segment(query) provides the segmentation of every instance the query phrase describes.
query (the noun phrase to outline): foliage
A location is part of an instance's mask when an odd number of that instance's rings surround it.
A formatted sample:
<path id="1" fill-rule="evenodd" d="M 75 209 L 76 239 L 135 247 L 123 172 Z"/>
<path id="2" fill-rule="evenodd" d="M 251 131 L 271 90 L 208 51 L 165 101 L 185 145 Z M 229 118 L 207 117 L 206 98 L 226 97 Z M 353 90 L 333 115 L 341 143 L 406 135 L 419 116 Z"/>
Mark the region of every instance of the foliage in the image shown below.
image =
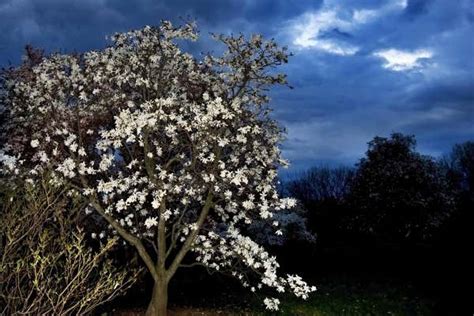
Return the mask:
<path id="1" fill-rule="evenodd" d="M 316 241 L 316 236 L 307 226 L 307 217 L 306 210 L 300 206 L 296 206 L 294 209 L 278 212 L 273 216 L 274 221 L 270 222 L 265 220 L 256 220 L 248 227 L 249 233 L 259 243 L 263 245 L 276 246 L 286 246 L 293 242 L 302 242 L 311 244 Z M 274 234 L 274 228 L 277 227 L 278 229 Z"/>
<path id="2" fill-rule="evenodd" d="M 311 208 L 312 205 L 323 201 L 334 200 L 332 201 L 342 202 L 346 197 L 349 191 L 354 172 L 351 168 L 343 167 L 334 168 L 324 167 L 314 167 L 303 173 L 295 180 L 289 182 L 286 186 L 290 194 L 299 200 L 302 201 L 307 208 Z"/>
<path id="3" fill-rule="evenodd" d="M 474 202 L 474 141 L 468 141 L 454 146 L 450 154 L 442 159 L 441 163 L 447 172 L 447 176 L 450 181 L 456 190 L 470 196 L 470 200 Z"/>
<path id="4" fill-rule="evenodd" d="M 94 250 L 88 245 L 80 225 L 81 204 L 77 201 L 71 202 L 66 195 L 67 188 L 55 188 L 48 183 L 49 178 L 45 177 L 34 186 L 24 183 L 2 183 L 0 225 L 0 303 L 2 315 L 20 314 L 25 315 L 81 315 L 88 314 L 98 306 L 118 296 L 131 286 L 136 278 L 136 272 L 132 269 L 116 269 L 109 257 L 110 250 L 116 244 L 116 239 L 111 239 L 106 243 L 100 245 Z"/>
<path id="5" fill-rule="evenodd" d="M 347 206 L 346 199 L 351 187 L 354 174 L 354 170 L 350 168 L 344 167 L 331 168 L 327 167 L 314 167 L 303 173 L 297 178 L 286 183 L 286 188 L 290 196 L 296 198 L 307 211 L 305 213 L 307 219 L 309 230 L 314 231 L 318 236 L 318 242 L 326 243 L 336 241 L 343 230 L 342 225 L 342 218 L 347 214 Z"/>
<path id="6" fill-rule="evenodd" d="M 231 273 L 254 291 L 265 285 L 280 291 L 289 290 L 299 297 L 306 298 L 314 289 L 295 275 L 277 276 L 278 262 L 264 248 L 242 233 L 242 228 L 257 220 L 272 220 L 274 213 L 294 206 L 294 200 L 277 196 L 275 181 L 278 167 L 287 163 L 280 156 L 279 144 L 284 132 L 269 116 L 267 89 L 273 85 L 285 83 L 285 76 L 269 70 L 287 61 L 288 55 L 272 41 L 265 41 L 257 34 L 247 40 L 242 36 L 214 36 L 228 49 L 221 58 L 208 55 L 199 61 L 179 49 L 176 40 L 197 40 L 197 33 L 192 23 L 176 28 L 167 21 L 158 26 L 113 35 L 111 46 L 101 51 L 91 51 L 81 55 L 51 55 L 32 67 L 27 76 L 7 76 L 4 86 L 7 92 L 4 98 L 7 119 L 3 132 L 3 146 L 0 153 L 4 171 L 11 175 L 20 174 L 19 165 L 28 166 L 28 178 L 35 183 L 37 174 L 44 170 L 51 170 L 54 185 L 70 187 L 68 195 L 85 197 L 93 210 L 109 223 L 111 229 L 98 234 L 104 236 L 116 233 L 136 249 L 156 283 L 148 314 L 166 314 L 167 286 L 179 267 L 188 266 L 184 259 L 189 251 L 195 254 L 190 264 L 201 264 L 209 269 Z M 268 308 L 277 309 L 277 299 L 269 298 L 265 301 Z"/>
<path id="7" fill-rule="evenodd" d="M 366 157 L 360 160 L 351 190 L 349 201 L 354 209 L 349 224 L 353 229 L 374 235 L 382 240 L 399 241 L 407 240 L 420 241 L 429 237 L 433 229 L 439 226 L 452 210 L 453 201 L 442 173 L 437 163 L 430 157 L 421 155 L 415 151 L 415 137 L 396 133 L 389 138 L 376 137 L 370 142 Z"/>

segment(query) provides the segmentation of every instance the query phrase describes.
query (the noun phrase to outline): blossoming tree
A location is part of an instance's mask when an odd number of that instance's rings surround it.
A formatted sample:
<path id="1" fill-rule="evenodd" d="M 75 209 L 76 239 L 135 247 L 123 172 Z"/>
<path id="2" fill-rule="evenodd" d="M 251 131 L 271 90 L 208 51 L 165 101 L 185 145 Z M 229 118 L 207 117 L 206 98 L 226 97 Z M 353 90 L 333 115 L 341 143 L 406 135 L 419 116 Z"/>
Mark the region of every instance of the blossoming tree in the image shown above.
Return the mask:
<path id="1" fill-rule="evenodd" d="M 294 200 L 279 198 L 275 186 L 277 167 L 287 164 L 280 156 L 278 145 L 282 139 L 282 129 L 269 117 L 268 98 L 264 93 L 272 84 L 285 84 L 285 76 L 269 70 L 287 61 L 286 51 L 256 35 L 247 40 L 242 36 L 214 36 L 228 48 L 222 57 L 204 56 L 201 62 L 178 48 L 176 40 L 196 40 L 197 34 L 192 22 L 178 28 L 165 21 L 158 27 L 150 27 L 114 35 L 110 47 L 80 55 L 53 54 L 34 67 L 28 77 L 6 80 L 3 99 L 6 122 L 3 131 L 3 144 L 0 154 L 4 172 L 18 175 L 18 164 L 29 164 L 28 181 L 35 181 L 35 175 L 44 170 L 52 172 L 57 186 L 66 183 L 74 188 L 70 193 L 88 199 L 91 210 L 99 214 L 109 225 L 109 230 L 99 235 L 117 234 L 136 249 L 154 280 L 154 288 L 147 315 L 166 315 L 168 284 L 180 267 L 199 264 L 214 270 L 229 272 L 254 292 L 268 286 L 280 292 L 287 290 L 304 299 L 315 289 L 295 275 L 277 276 L 278 262 L 264 248 L 242 233 L 242 228 L 259 218 L 271 220 L 278 234 L 278 223 L 272 219 L 274 212 L 294 207 Z M 263 301 L 268 309 L 277 309 L 279 301 L 275 298 L 267 298 Z"/>

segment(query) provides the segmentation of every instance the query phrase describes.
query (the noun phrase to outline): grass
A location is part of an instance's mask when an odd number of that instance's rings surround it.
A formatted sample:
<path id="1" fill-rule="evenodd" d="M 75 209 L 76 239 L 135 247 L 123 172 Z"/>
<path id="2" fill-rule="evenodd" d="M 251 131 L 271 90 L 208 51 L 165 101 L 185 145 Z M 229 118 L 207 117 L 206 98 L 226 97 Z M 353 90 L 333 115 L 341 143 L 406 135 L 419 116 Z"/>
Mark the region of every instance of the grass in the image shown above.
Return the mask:
<path id="1" fill-rule="evenodd" d="M 406 296 L 401 292 L 387 288 L 380 292 L 375 292 L 369 293 L 362 291 L 350 292 L 342 287 L 319 292 L 306 301 L 298 300 L 294 298 L 286 298 L 282 300 L 280 315 L 308 315 L 315 316 L 338 315 L 432 315 L 430 302 L 421 299 L 417 297 L 410 297 Z M 269 315 L 272 313 L 260 312 L 261 315 Z"/>
<path id="2" fill-rule="evenodd" d="M 341 315 L 433 315 L 433 303 L 429 300 L 417 297 L 412 288 L 402 288 L 388 284 L 343 284 L 327 283 L 320 286 L 320 289 L 315 293 L 306 301 L 290 296 L 281 297 L 281 305 L 278 315 L 299 316 L 318 316 Z M 253 308 L 248 315 L 259 315 L 263 316 L 276 314 L 265 310 L 261 305 L 261 300 L 253 299 Z"/>
<path id="3" fill-rule="evenodd" d="M 347 280 L 343 281 L 319 282 L 319 289 L 306 301 L 289 296 L 283 296 L 279 297 L 282 302 L 278 313 L 265 311 L 262 303 L 263 297 L 251 294 L 226 290 L 217 295 L 211 296 L 205 296 L 206 300 L 193 298 L 190 302 L 183 301 L 170 304 L 170 316 L 217 315 L 242 316 L 252 315 L 261 316 L 274 315 L 291 316 L 364 315 L 432 315 L 434 305 L 432 301 L 417 295 L 416 291 L 408 285 L 385 282 L 366 283 Z M 144 310 L 124 311 L 118 313 L 112 313 L 112 315 L 142 315 Z"/>

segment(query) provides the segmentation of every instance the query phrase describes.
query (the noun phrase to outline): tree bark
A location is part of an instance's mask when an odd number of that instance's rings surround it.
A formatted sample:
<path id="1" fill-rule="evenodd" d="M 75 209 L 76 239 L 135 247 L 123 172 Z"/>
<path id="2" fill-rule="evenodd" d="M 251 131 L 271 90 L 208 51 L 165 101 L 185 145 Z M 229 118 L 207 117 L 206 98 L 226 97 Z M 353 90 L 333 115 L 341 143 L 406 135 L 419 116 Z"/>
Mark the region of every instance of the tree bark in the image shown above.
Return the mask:
<path id="1" fill-rule="evenodd" d="M 168 290 L 168 285 L 166 280 L 160 280 L 154 284 L 152 296 L 151 300 L 149 304 L 146 312 L 146 316 L 167 316 Z"/>

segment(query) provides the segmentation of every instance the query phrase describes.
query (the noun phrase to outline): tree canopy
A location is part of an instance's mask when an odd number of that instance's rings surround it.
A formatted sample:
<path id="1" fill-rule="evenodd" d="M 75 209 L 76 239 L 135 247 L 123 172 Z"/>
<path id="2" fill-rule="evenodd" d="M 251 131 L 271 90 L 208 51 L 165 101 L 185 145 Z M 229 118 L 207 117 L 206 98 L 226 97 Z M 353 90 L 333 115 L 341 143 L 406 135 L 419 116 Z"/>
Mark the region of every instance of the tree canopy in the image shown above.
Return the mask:
<path id="1" fill-rule="evenodd" d="M 271 220 L 275 212 L 293 207 L 294 199 L 278 197 L 276 186 L 277 167 L 288 164 L 281 157 L 279 147 L 284 130 L 270 117 L 266 89 L 275 84 L 285 84 L 285 76 L 269 70 L 288 61 L 286 50 L 256 34 L 247 40 L 244 36 L 215 36 L 227 49 L 221 58 L 206 54 L 201 61 L 180 49 L 177 40 L 197 40 L 197 33 L 193 23 L 176 28 L 167 21 L 158 26 L 112 35 L 110 46 L 105 49 L 78 54 L 55 54 L 45 57 L 24 75 L 7 77 L 3 84 L 6 92 L 3 98 L 6 119 L 3 127 L 0 159 L 3 163 L 3 171 L 34 183 L 36 176 L 46 170 L 52 174 L 52 184 L 71 186 L 70 195 L 86 199 L 91 210 L 102 217 L 109 226 L 99 235 L 104 237 L 118 234 L 136 249 L 155 281 L 155 288 L 147 314 L 166 314 L 167 286 L 179 267 L 198 263 L 210 269 L 231 273 L 254 291 L 266 286 L 282 291 L 287 289 L 305 299 L 315 288 L 307 285 L 299 276 L 291 275 L 283 277 L 277 275 L 278 262 L 263 247 L 241 233 L 241 228 L 258 219 Z M 263 301 L 269 309 L 278 309 L 278 298 L 267 298 Z M 28 166 L 28 172 L 23 174 L 18 166 Z M 272 224 L 278 232 L 278 221 Z M 195 256 L 185 256 L 191 251 Z"/>
<path id="2" fill-rule="evenodd" d="M 424 156 L 415 151 L 416 142 L 414 136 L 405 135 L 398 133 L 393 133 L 390 138 L 376 137 L 370 142 L 366 157 L 361 159 L 352 186 L 349 201 L 358 215 L 351 219 L 353 228 L 375 235 L 386 240 L 396 241 L 405 240 L 414 240 L 419 241 L 429 237 L 432 228 L 439 226 L 445 216 L 449 214 L 452 202 L 439 166 L 431 157 Z"/>

